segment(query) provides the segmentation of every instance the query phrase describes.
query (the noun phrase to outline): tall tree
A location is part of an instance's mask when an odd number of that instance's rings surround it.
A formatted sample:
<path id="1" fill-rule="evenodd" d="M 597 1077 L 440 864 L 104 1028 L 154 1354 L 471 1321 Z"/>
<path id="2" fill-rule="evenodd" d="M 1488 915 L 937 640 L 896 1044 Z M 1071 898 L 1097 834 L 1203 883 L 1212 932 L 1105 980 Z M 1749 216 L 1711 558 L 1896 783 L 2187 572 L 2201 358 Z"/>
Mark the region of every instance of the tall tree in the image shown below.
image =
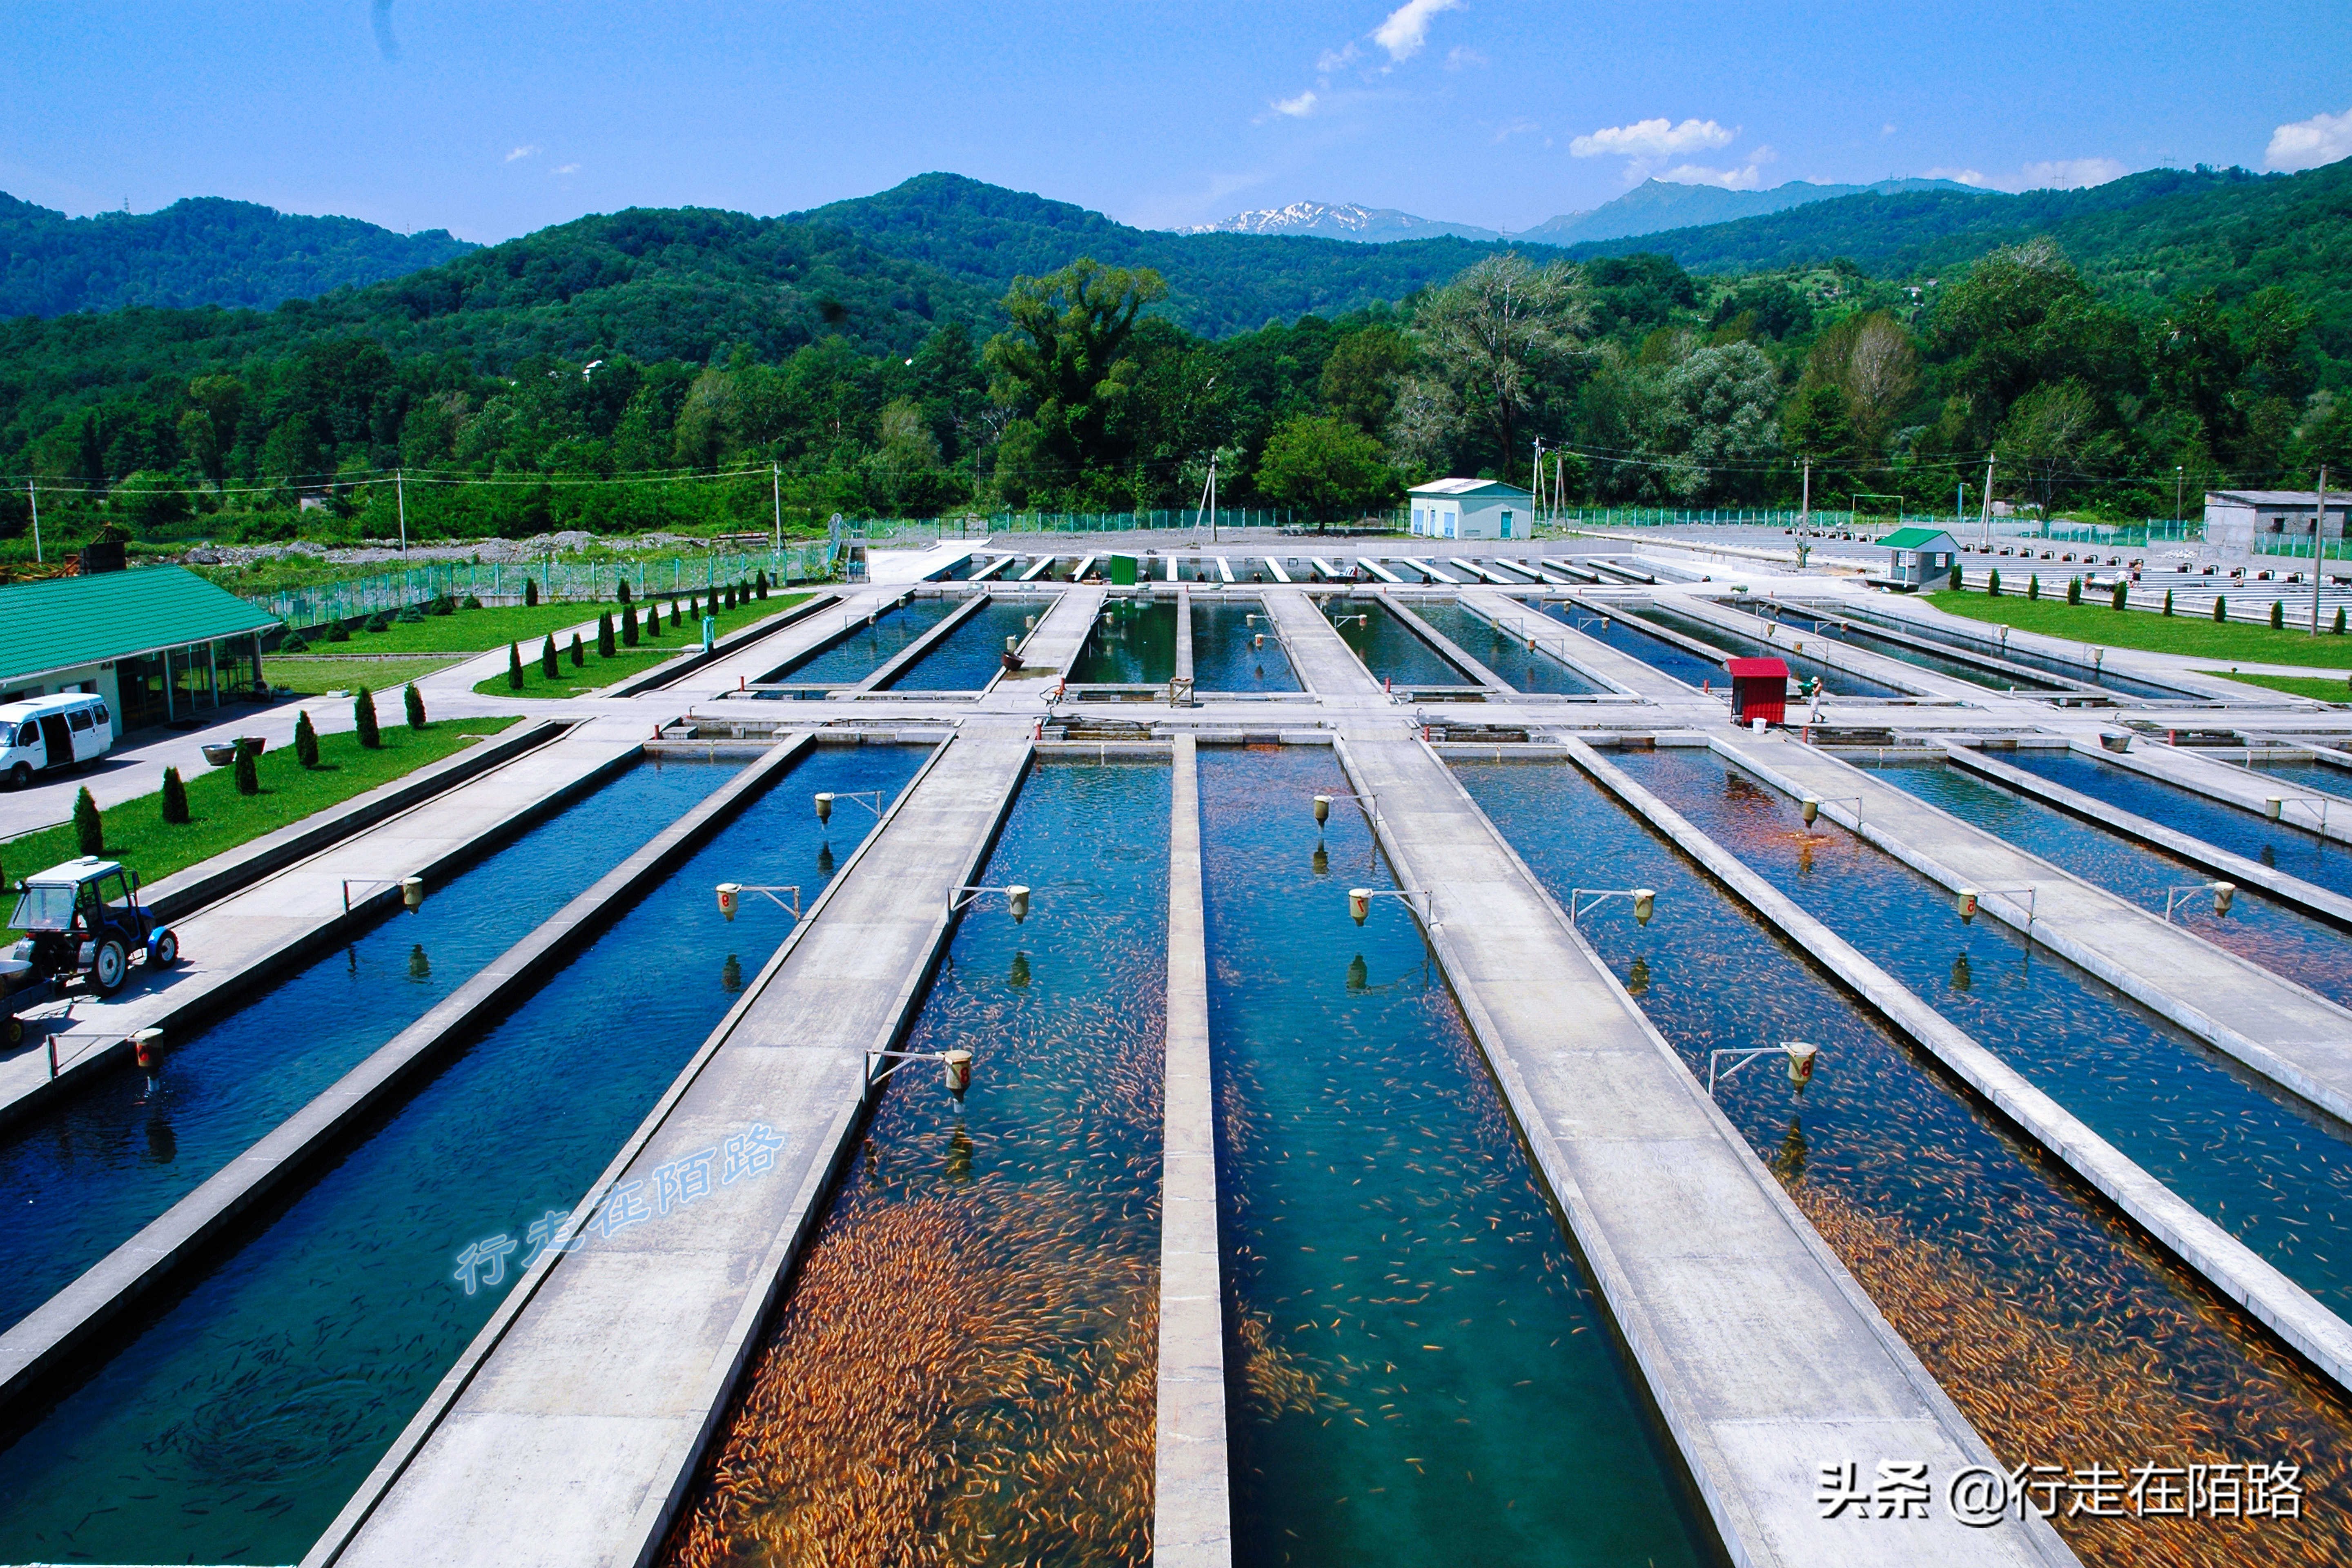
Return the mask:
<path id="1" fill-rule="evenodd" d="M 1522 417 L 1535 405 L 1545 381 L 1561 373 L 1580 353 L 1591 313 L 1576 274 L 1560 263 L 1537 268 L 1514 252 L 1479 261 L 1428 298 L 1416 314 L 1416 333 L 1434 375 L 1458 403 L 1461 418 L 1492 439 L 1500 471 L 1507 479 L 1513 470 Z"/>
<path id="2" fill-rule="evenodd" d="M 1167 285 L 1155 269 L 1108 268 L 1084 257 L 1045 278 L 1018 277 L 1002 301 L 1014 329 L 990 339 L 983 356 L 996 376 L 991 391 L 1002 404 L 1020 407 L 1034 434 L 1034 463 L 1050 482 L 1071 485 L 1087 467 L 1110 456 L 1109 426 L 1136 383 L 1140 363 L 1126 351 L 1141 310 L 1167 295 Z"/>

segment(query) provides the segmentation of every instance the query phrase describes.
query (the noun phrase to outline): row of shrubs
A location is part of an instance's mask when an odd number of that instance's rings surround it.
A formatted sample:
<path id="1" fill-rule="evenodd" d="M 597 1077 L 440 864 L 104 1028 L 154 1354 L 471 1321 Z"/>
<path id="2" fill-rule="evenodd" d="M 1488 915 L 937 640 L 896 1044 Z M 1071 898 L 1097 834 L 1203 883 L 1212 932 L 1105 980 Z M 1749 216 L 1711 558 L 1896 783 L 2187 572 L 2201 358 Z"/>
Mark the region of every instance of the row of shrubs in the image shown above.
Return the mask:
<path id="1" fill-rule="evenodd" d="M 2128 580 L 2116 582 L 2111 592 L 2111 609 L 2120 612 L 2127 608 Z M 2284 597 L 2272 600 L 2268 625 L 2274 629 L 2284 629 L 2285 616 Z M 2071 606 L 2082 604 L 2083 580 L 2077 576 L 2068 581 L 2064 599 Z M 2219 625 L 2227 621 L 2227 599 L 2218 594 L 2211 604 L 2211 620 Z M 1986 590 L 1989 597 L 2000 597 L 2002 592 L 2000 574 L 1997 568 L 1989 574 Z M 2347 611 L 2340 605 L 2334 613 L 2332 630 L 2335 635 L 2344 635 L 2347 630 Z M 2038 601 L 2040 595 L 2039 574 L 2030 577 L 2024 595 L 2028 601 Z M 2159 614 L 2167 617 L 2175 615 L 2173 592 L 2166 590 Z M 1951 574 L 1951 586 L 1956 590 L 1963 586 L 1961 570 L 1956 563 Z"/>
<path id="2" fill-rule="evenodd" d="M 381 634 L 395 624 L 419 624 L 428 616 L 451 616 L 462 610 L 478 610 L 484 607 L 478 597 L 469 595 L 460 599 L 446 593 L 421 604 L 408 605 L 396 612 L 378 612 L 357 621 L 358 630 Z M 331 621 L 313 627 L 290 629 L 277 651 L 283 653 L 305 652 L 312 642 L 342 643 L 352 639 L 352 622 Z M 754 599 L 764 601 L 771 592 L 772 584 L 761 568 L 751 581 L 709 589 L 709 600 L 714 612 L 723 597 L 726 609 Z M 535 607 L 541 602 L 536 580 L 525 578 L 524 606 Z M 626 616 L 635 597 L 630 584 L 625 580 L 618 584 L 617 599 Z M 696 619 L 703 614 L 699 594 L 686 595 Z M 672 594 L 669 597 L 672 619 L 676 619 L 678 597 Z"/>
<path id="3" fill-rule="evenodd" d="M 104 854 L 103 816 L 86 785 L 78 794 L 72 815 L 79 853 L 92 857 Z M 162 821 L 173 826 L 192 821 L 185 785 L 178 767 L 163 769 L 160 799 Z M 382 735 L 373 691 L 362 686 L 352 700 L 356 737 L 361 747 L 373 750 L 383 746 Z M 240 795 L 252 796 L 260 794 L 257 767 L 258 746 L 239 742 L 233 766 L 235 787 Z M 292 743 L 299 765 L 307 770 L 320 766 L 319 738 L 306 710 L 299 710 Z M 421 693 L 412 682 L 404 689 L 403 698 L 405 721 L 410 729 L 420 731 L 427 726 L 426 711 Z"/>
<path id="4" fill-rule="evenodd" d="M 643 640 L 660 640 L 665 627 L 664 608 L 659 599 L 648 603 L 642 623 L 625 584 L 618 624 L 610 611 L 599 613 L 595 633 L 597 655 L 602 658 L 614 658 L 621 647 L 637 647 Z M 699 621 L 706 616 L 766 598 L 771 587 L 762 570 L 751 584 L 711 588 L 707 607 L 699 593 L 687 595 L 682 607 L 676 596 L 668 600 L 667 625 L 673 631 Z M 552 682 L 559 676 L 562 658 L 552 635 L 547 636 L 538 657 L 542 678 Z M 524 665 L 518 642 L 509 642 L 509 689 L 520 691 L 525 684 Z M 567 651 L 573 668 L 584 668 L 585 651 L 581 637 L 574 633 Z"/>

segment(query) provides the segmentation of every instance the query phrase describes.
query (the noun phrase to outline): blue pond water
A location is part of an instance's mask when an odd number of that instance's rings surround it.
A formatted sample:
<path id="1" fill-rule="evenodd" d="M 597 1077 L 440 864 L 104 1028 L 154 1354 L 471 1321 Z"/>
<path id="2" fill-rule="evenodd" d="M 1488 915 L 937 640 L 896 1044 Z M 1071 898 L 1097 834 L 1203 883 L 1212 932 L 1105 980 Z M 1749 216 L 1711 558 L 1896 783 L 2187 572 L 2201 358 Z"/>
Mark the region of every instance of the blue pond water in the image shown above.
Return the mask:
<path id="1" fill-rule="evenodd" d="M 1810 652 L 1796 653 L 1793 644 L 1809 639 L 1794 637 L 1766 641 L 1748 637 L 1664 608 L 1647 607 L 1634 610 L 1636 616 L 1739 656 L 1779 658 L 1788 664 L 1792 676 L 1801 679 L 1821 678 L 1830 694 L 1885 698 L 1908 696 L 1902 689 L 1833 667 Z"/>
<path id="2" fill-rule="evenodd" d="M 1173 595 L 1150 598 L 1118 597 L 1106 600 L 1068 677 L 1073 683 L 1164 685 L 1175 673 L 1177 612 Z"/>
<path id="3" fill-rule="evenodd" d="M 2338 1313 L 2352 1313 L 2352 1253 L 2340 1228 L 2352 1218 L 2352 1147 L 2318 1114 L 2284 1100 L 2187 1033 L 1990 920 L 1962 925 L 1948 891 L 1827 820 L 1805 833 L 1794 803 L 1713 754 L 1693 749 L 1624 753 L 1622 768 L 2187 1200 L 2239 1237 Z"/>
<path id="4" fill-rule="evenodd" d="M 1574 888 L 1636 883 L 1658 889 L 1657 915 L 1643 928 L 1618 903 L 1601 906 L 1580 928 L 1693 1073 L 1704 1081 L 1709 1052 L 1802 1038 L 1821 1047 L 1814 1080 L 1801 1097 L 1772 1057 L 1719 1080 L 1717 1101 L 2004 1461 L 2088 1466 L 2120 1447 L 2138 1452 L 2152 1440 L 2200 1451 L 2211 1407 L 2232 1412 L 2212 1452 L 2267 1463 L 2283 1433 L 2300 1452 L 2341 1456 L 2352 1428 L 2316 1383 L 2269 1352 L 2259 1330 L 2227 1311 L 2067 1174 L 1876 1020 L 1697 868 L 1567 764 L 1465 764 L 1455 770 L 1474 798 L 1559 900 Z M 2168 1548 L 2200 1527 L 2150 1519 L 2124 1526 L 2132 1561 L 2174 1561 Z M 2080 1531 L 2060 1520 L 2088 1563 L 2110 1561 Z"/>
<path id="5" fill-rule="evenodd" d="M 1402 689 L 1476 686 L 1475 679 L 1442 658 L 1429 643 L 1403 623 L 1391 607 L 1378 599 L 1333 596 L 1319 600 L 1321 614 L 1336 623 L 1339 634 L 1373 676 Z"/>
<path id="6" fill-rule="evenodd" d="M 943 1089 L 936 1065 L 918 1062 L 891 1080 L 869 1123 L 861 1158 L 844 1178 L 698 1478 L 669 1562 L 810 1561 L 1050 1564 L 1139 1563 L 1150 1560 L 1164 1033 L 1170 773 L 1164 763 L 1046 762 L 1029 775 L 981 881 L 1034 888 L 1033 913 L 1016 926 L 995 897 L 970 908 L 910 1033 L 908 1050 L 971 1049 L 974 1080 L 961 1103 Z"/>
<path id="7" fill-rule="evenodd" d="M 1717 690 L 1725 690 L 1728 679 L 1719 660 L 1710 661 L 1663 638 L 1648 635 L 1621 612 L 1600 617 L 1575 605 L 1559 600 L 1541 604 L 1543 613 L 1627 656 L 1696 689 L 1709 684 Z"/>
<path id="8" fill-rule="evenodd" d="M 1835 639 L 1843 644 L 1991 689 L 2036 691 L 2066 689 L 2062 682 L 2014 677 L 1953 658 L 1942 658 L 1874 635 L 1852 624 L 1822 619 L 1790 607 L 1768 604 L 1755 608 L 1784 627 Z"/>
<path id="9" fill-rule="evenodd" d="M 1000 673 L 1006 637 L 1026 639 L 1028 617 L 1044 616 L 1050 605 L 1040 599 L 993 599 L 888 685 L 888 689 L 925 691 L 978 691 Z"/>
<path id="10" fill-rule="evenodd" d="M 822 852 L 811 792 L 899 788 L 921 759 L 901 748 L 857 748 L 813 754 L 381 1125 L 145 1323 L 0 1455 L 0 1561 L 294 1563 L 334 1515 L 499 1302 L 501 1288 L 467 1295 L 453 1274 L 456 1257 L 472 1242 L 502 1234 L 520 1242 L 533 1218 L 574 1203 L 785 934 L 787 919 L 752 903 L 732 926 L 722 921 L 709 889 L 720 879 L 821 886 L 831 856 L 846 857 L 861 829 L 836 814 L 830 852 Z"/>
<path id="11" fill-rule="evenodd" d="M 1346 914 L 1348 887 L 1393 885 L 1359 815 L 1335 812 L 1321 858 L 1307 797 L 1348 787 L 1328 752 L 1301 747 L 1279 752 L 1202 753 L 1210 998 L 1221 1129 L 1220 1177 L 1228 1308 L 1227 1372 L 1236 1561 L 1247 1564 L 1677 1564 L 1707 1559 L 1706 1527 L 1694 1518 L 1575 1258 L 1513 1131 L 1489 1073 L 1408 913 L 1386 899 L 1361 930 Z"/>
<path id="12" fill-rule="evenodd" d="M 1192 605 L 1195 691 L 1234 693 L 1258 691 L 1296 692 L 1303 689 L 1261 603 L 1254 600 L 1195 599 Z M 1253 646 L 1260 636 L 1264 644 Z"/>
<path id="13" fill-rule="evenodd" d="M 2156 913 L 2164 912 L 2168 889 L 2204 884 L 2211 874 L 2040 803 L 2027 800 L 1961 769 L 1940 763 L 1890 764 L 1874 770 L 1906 791 Z M 2249 889 L 2239 889 L 2228 916 L 2215 915 L 2210 896 L 2179 900 L 2173 923 L 2343 1004 L 2352 1005 L 2352 945 L 2343 932 Z"/>
<path id="14" fill-rule="evenodd" d="M 1981 640 L 1931 622 L 1886 616 L 1859 606 L 1854 610 L 1855 618 L 1885 621 L 1921 637 L 1958 648 L 1993 653 L 2011 663 L 2098 685 L 2123 694 L 2158 699 L 2176 699 L 2198 695 L 2185 689 L 2123 676 L 2097 662 L 2086 652 L 2081 659 L 2063 658 L 2037 652 L 2013 643 L 2000 644 L 1994 627 L 1987 626 Z"/>
<path id="15" fill-rule="evenodd" d="M 11 1131 L 0 1147 L 0 1189 L 9 1194 L 10 1223 L 0 1279 L 0 1321 L 13 1323 L 220 1169 L 366 1056 L 407 1026 L 676 817 L 735 774 L 738 764 L 641 763 L 430 893 L 416 913 L 394 915 L 171 1049 L 159 1074 L 119 1070 Z"/>
<path id="16" fill-rule="evenodd" d="M 2278 782 L 2282 796 L 2299 794 L 2328 796 L 2332 803 L 2352 799 L 2352 773 L 2340 765 L 2306 758 L 2283 758 L 2253 761 L 2246 771 L 2263 778 Z"/>
<path id="17" fill-rule="evenodd" d="M 1410 605 L 1410 612 L 1426 620 L 1432 626 L 1518 691 L 1589 696 L 1607 689 L 1539 647 L 1529 650 L 1524 638 L 1512 636 L 1456 603 L 1422 602 Z"/>
<path id="18" fill-rule="evenodd" d="M 2352 849 L 2247 811 L 2072 751 L 2021 749 L 1997 754 L 1999 759 L 2049 781 L 2179 831 L 2339 894 L 2352 897 Z"/>
<path id="19" fill-rule="evenodd" d="M 832 624 L 848 623 L 851 633 L 843 639 L 759 677 L 760 683 L 840 686 L 856 684 L 895 657 L 950 614 L 961 601 L 943 598 L 921 598 L 880 615 L 868 626 L 864 616 L 843 616 L 819 612 Z"/>

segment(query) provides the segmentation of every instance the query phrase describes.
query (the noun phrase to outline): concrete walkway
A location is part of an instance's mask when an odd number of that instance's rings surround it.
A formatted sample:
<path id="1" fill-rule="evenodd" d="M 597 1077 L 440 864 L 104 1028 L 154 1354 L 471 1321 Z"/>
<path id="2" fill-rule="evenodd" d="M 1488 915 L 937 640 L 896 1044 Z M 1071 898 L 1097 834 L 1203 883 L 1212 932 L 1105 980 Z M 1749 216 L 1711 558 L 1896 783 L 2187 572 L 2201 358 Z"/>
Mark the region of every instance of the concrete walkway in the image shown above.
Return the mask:
<path id="1" fill-rule="evenodd" d="M 1567 661 L 1584 673 L 1619 690 L 1655 700 L 1685 702 L 1702 695 L 1677 679 L 1594 638 L 1572 630 L 1569 625 L 1499 592 L 1465 592 L 1464 603 L 1507 630 L 1514 621 L 1523 621 L 1536 629 L 1544 645 L 1559 647 Z"/>
<path id="2" fill-rule="evenodd" d="M 1816 795 L 1823 815 L 1851 828 L 1946 888 L 1979 889 L 1982 912 L 2019 930 L 2289 1090 L 2339 1117 L 2352 1121 L 2352 1012 L 1911 795 L 1907 791 L 1777 732 L 1712 740 L 1713 748 L 1790 795 Z"/>
<path id="3" fill-rule="evenodd" d="M 1342 740 L 1340 753 L 1357 789 L 1377 798 L 1376 829 L 1402 884 L 1426 894 L 1431 940 L 1521 1130 L 1735 1563 L 1814 1567 L 2062 1563 L 2074 1559 L 2045 1522 L 2008 1521 L 1981 1531 L 1958 1524 L 1941 1505 L 1898 1531 L 1824 1519 L 1816 1500 L 1822 1466 L 1853 1461 L 1867 1477 L 1881 1458 L 1924 1460 L 1936 1478 L 2000 1462 L 1493 828 L 1434 752 L 1418 742 L 1357 735 Z"/>
<path id="4" fill-rule="evenodd" d="M 1804 644 L 1804 657 L 1819 659 L 1831 668 L 1918 696 L 1972 704 L 1988 689 L 1850 644 L 1830 635 L 1781 626 L 1695 595 L 1685 595 L 1664 601 L 1664 606 L 1694 620 L 1774 649 L 1795 651 L 1796 644 Z"/>
<path id="5" fill-rule="evenodd" d="M 1261 595 L 1298 678 L 1307 691 L 1318 698 L 1379 696 L 1381 688 L 1323 614 L 1318 602 L 1301 590 L 1269 587 Z"/>
<path id="6" fill-rule="evenodd" d="M 2117 766 L 2250 812 L 2266 815 L 2265 799 L 2277 796 L 2282 802 L 2280 822 L 2334 842 L 2352 843 L 2352 809 L 2332 800 L 2315 804 L 2313 795 L 2290 778 L 2275 778 L 2200 754 L 2198 750 L 2136 741 L 2129 752 L 2117 754 L 2077 743 L 2075 749 L 2104 763 Z"/>
<path id="7" fill-rule="evenodd" d="M 308 1564 L 633 1566 L 646 1561 L 666 1531 L 791 1265 L 816 1222 L 866 1097 L 866 1052 L 896 1046 L 950 931 L 948 890 L 975 881 L 1031 754 L 1027 739 L 965 735 L 942 747 L 847 863 L 577 1209 L 570 1237 L 603 1233 L 532 1268 L 304 1562 Z M 709 1195 L 653 1218 L 647 1205 L 698 1161 L 709 1168 Z M 722 1180 L 721 1163 L 732 1161 L 743 1180 Z"/>

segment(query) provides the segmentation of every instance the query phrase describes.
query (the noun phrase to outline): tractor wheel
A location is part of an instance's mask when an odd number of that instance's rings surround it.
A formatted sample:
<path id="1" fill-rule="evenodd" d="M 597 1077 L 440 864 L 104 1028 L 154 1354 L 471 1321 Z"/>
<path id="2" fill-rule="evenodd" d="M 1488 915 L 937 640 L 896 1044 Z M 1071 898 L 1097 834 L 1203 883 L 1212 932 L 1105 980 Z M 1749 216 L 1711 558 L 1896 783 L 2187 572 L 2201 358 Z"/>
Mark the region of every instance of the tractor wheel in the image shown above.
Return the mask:
<path id="1" fill-rule="evenodd" d="M 157 936 L 151 952 L 151 966 L 157 968 L 168 968 L 175 964 L 180 953 L 176 932 L 167 930 Z"/>
<path id="2" fill-rule="evenodd" d="M 6 1047 L 13 1048 L 22 1044 L 24 1037 L 24 1025 L 20 1018 L 11 1016 L 6 1019 L 5 1031 Z"/>
<path id="3" fill-rule="evenodd" d="M 110 934 L 100 940 L 90 970 L 91 980 L 100 994 L 110 996 L 121 987 L 128 976 L 129 958 L 126 947 L 120 936 Z"/>

